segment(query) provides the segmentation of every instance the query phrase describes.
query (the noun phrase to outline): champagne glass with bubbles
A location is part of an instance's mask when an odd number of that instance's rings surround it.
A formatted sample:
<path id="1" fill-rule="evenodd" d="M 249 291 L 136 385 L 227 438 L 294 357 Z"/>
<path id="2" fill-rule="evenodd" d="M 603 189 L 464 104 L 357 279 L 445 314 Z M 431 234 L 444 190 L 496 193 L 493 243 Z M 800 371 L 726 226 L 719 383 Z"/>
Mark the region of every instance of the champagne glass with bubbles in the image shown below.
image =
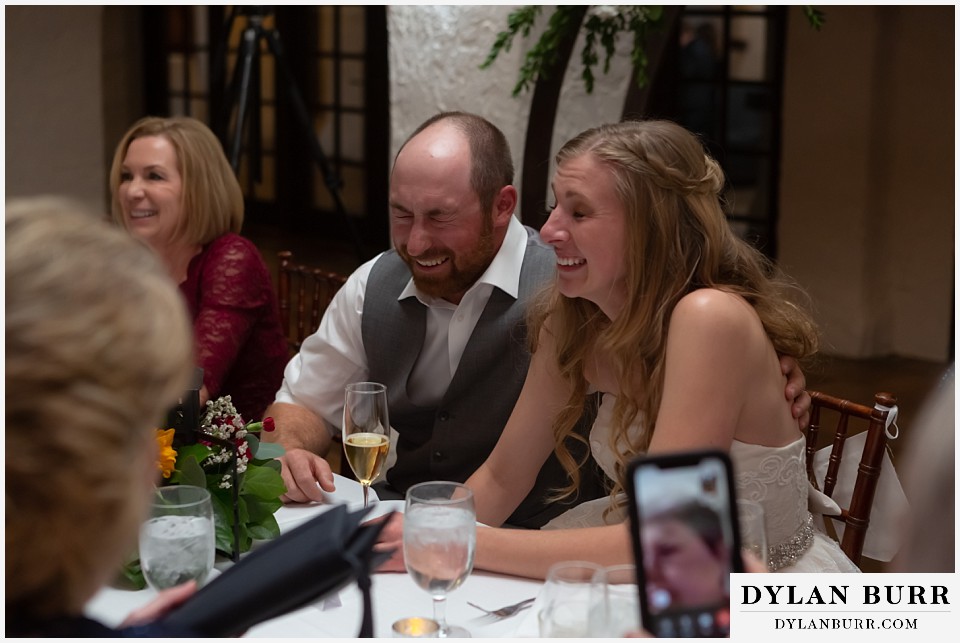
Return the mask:
<path id="1" fill-rule="evenodd" d="M 379 475 L 389 452 L 389 422 L 386 391 L 386 385 L 374 382 L 360 382 L 347 385 L 345 389 L 345 400 L 343 414 L 342 437 L 346 458 L 363 490 L 364 508 L 368 506 L 369 487 Z"/>
<path id="2" fill-rule="evenodd" d="M 406 568 L 416 584 L 431 594 L 434 602 L 434 619 L 440 626 L 439 637 L 470 637 L 469 632 L 461 627 L 447 625 L 445 615 L 447 593 L 459 587 L 472 571 L 476 544 L 476 515 L 472 491 L 461 483 L 436 481 L 420 483 L 409 488 L 406 497 L 403 532 L 403 551 Z"/>

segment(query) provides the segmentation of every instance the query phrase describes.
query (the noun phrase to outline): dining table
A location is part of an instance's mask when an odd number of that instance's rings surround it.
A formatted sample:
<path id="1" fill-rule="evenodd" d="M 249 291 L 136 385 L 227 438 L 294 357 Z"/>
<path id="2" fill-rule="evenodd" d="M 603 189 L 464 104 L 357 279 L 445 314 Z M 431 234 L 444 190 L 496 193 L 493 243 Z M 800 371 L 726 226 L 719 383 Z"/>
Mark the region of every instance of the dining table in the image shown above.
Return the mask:
<path id="1" fill-rule="evenodd" d="M 447 595 L 447 622 L 466 628 L 474 638 L 507 637 L 538 637 L 537 618 L 539 599 L 529 608 L 505 619 L 495 620 L 469 604 L 470 602 L 491 610 L 538 596 L 543 585 L 542 581 L 474 570 L 461 586 Z M 338 591 L 288 613 L 253 626 L 245 633 L 245 637 L 316 637 L 353 638 L 359 633 L 363 608 L 362 597 L 356 583 L 352 582 Z M 408 573 L 383 573 L 372 574 L 371 594 L 374 636 L 387 638 L 394 635 L 392 627 L 397 620 L 409 617 L 432 617 L 432 599 L 429 593 L 417 585 Z M 282 535 L 336 505 L 347 504 L 350 511 L 363 508 L 362 489 L 359 482 L 334 474 L 336 491 L 330 493 L 324 492 L 324 502 L 283 505 L 275 515 Z M 100 590 L 85 607 L 86 615 L 109 626 L 116 626 L 133 610 L 147 603 L 157 595 L 154 589 L 131 590 L 109 586 Z M 404 502 L 400 500 L 379 500 L 371 488 L 371 519 L 394 511 L 403 512 Z M 211 576 L 221 573 L 234 563 L 219 556 Z"/>

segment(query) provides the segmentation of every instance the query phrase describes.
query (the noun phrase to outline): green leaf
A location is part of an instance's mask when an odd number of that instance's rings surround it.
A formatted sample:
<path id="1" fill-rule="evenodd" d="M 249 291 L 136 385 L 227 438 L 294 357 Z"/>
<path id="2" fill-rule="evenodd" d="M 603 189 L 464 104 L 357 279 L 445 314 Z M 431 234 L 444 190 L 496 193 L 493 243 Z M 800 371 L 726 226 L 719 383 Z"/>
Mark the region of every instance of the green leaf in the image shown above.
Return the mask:
<path id="1" fill-rule="evenodd" d="M 256 460 L 254 465 L 268 468 L 280 474 L 282 470 L 282 465 L 278 460 L 274 459 L 268 460 Z"/>
<path id="2" fill-rule="evenodd" d="M 126 561 L 122 566 L 120 572 L 120 576 L 117 580 L 118 584 L 126 585 L 133 589 L 139 590 L 146 588 L 146 583 L 140 563 L 139 557 L 135 555 L 132 559 Z"/>
<path id="3" fill-rule="evenodd" d="M 269 540 L 278 537 L 280 533 L 279 527 L 274 516 L 271 514 L 262 521 L 255 523 L 248 524 L 248 532 L 251 538 L 259 540 Z"/>
<path id="4" fill-rule="evenodd" d="M 259 523 L 264 521 L 265 519 L 273 517 L 274 513 L 282 506 L 282 502 L 278 498 L 272 499 L 263 499 L 252 496 L 245 496 L 248 518 L 249 523 Z"/>
<path id="5" fill-rule="evenodd" d="M 247 434 L 244 438 L 248 445 L 248 454 L 250 459 L 253 459 L 257 454 L 258 450 L 260 446 L 260 440 L 253 434 Z"/>
<path id="6" fill-rule="evenodd" d="M 273 459 L 284 455 L 285 451 L 284 447 L 277 443 L 259 441 L 259 447 L 256 453 L 256 459 L 261 460 Z"/>
<path id="7" fill-rule="evenodd" d="M 242 482 L 241 491 L 244 494 L 248 494 L 265 499 L 274 499 L 286 492 L 286 488 L 279 473 L 271 468 L 257 466 L 248 468 Z"/>
<path id="8" fill-rule="evenodd" d="M 191 485 L 207 488 L 207 478 L 205 473 L 193 454 L 189 454 L 178 458 L 178 468 L 175 474 L 170 478 L 178 484 Z"/>
<path id="9" fill-rule="evenodd" d="M 802 9 L 806 18 L 807 18 L 808 22 L 813 29 L 820 31 L 826 20 L 825 14 L 823 11 L 819 10 L 812 6 L 803 6 Z"/>

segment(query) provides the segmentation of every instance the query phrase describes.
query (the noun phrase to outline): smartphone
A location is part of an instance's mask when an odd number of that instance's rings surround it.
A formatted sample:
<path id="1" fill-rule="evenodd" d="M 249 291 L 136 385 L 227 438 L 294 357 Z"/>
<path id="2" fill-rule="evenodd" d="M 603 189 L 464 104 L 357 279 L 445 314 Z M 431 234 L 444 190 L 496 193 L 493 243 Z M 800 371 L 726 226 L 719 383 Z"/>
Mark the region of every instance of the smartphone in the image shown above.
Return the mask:
<path id="1" fill-rule="evenodd" d="M 658 638 L 729 637 L 730 609 L 730 572 L 743 572 L 731 461 L 722 451 L 692 451 L 666 455 L 646 456 L 630 461 L 627 472 L 631 533 L 637 569 L 642 626 Z"/>

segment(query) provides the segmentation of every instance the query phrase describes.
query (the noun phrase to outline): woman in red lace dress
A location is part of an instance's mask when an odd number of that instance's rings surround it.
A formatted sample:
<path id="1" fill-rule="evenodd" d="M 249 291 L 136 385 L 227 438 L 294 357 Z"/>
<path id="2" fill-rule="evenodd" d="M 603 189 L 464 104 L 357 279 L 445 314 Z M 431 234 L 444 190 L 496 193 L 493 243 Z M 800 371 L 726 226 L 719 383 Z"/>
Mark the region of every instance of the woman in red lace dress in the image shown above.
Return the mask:
<path id="1" fill-rule="evenodd" d="M 200 402 L 231 394 L 234 405 L 246 420 L 259 419 L 279 388 L 287 358 L 287 345 L 269 272 L 255 245 L 239 235 L 243 219 L 243 200 L 241 190 L 217 138 L 202 122 L 189 118 L 144 118 L 134 124 L 123 137 L 115 152 L 110 177 L 113 219 L 150 246 L 161 258 L 183 294 L 193 319 L 198 364 L 204 371 Z"/>

